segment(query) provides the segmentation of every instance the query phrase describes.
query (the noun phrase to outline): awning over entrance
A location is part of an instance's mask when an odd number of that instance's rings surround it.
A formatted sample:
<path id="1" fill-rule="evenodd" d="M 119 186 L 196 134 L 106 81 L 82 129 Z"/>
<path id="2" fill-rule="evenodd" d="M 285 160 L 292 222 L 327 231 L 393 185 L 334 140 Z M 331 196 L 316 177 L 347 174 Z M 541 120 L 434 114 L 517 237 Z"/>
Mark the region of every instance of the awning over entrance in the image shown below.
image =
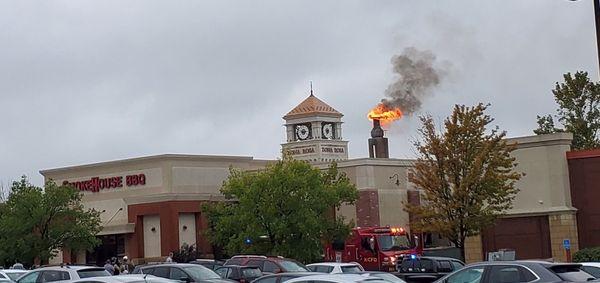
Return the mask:
<path id="1" fill-rule="evenodd" d="M 114 225 L 104 226 L 98 235 L 99 236 L 118 234 L 125 234 L 134 233 L 135 229 L 135 224 L 133 223 L 127 223 L 123 224 L 118 224 Z"/>

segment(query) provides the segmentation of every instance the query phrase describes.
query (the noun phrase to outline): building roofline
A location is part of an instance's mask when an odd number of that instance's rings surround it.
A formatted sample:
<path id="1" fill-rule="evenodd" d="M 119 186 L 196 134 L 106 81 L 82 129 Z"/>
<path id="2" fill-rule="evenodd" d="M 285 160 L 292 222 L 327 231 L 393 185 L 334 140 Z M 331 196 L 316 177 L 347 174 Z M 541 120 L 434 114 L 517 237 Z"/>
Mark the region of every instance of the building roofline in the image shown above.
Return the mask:
<path id="1" fill-rule="evenodd" d="M 567 160 L 568 159 L 576 159 L 591 158 L 600 157 L 600 148 L 597 149 L 583 150 L 570 151 L 566 153 Z"/>
<path id="2" fill-rule="evenodd" d="M 251 156 L 241 156 L 219 155 L 203 155 L 181 154 L 161 154 L 157 155 L 154 155 L 130 158 L 114 160 L 78 165 L 67 166 L 63 167 L 39 170 L 39 173 L 44 176 L 47 174 L 58 173 L 74 170 L 88 169 L 104 167 L 108 166 L 129 164 L 139 162 L 172 160 L 205 161 L 245 161 L 268 162 L 273 160 L 269 160 L 255 159 Z"/>
<path id="3" fill-rule="evenodd" d="M 573 137 L 572 133 L 562 132 L 558 133 L 539 135 L 535 135 L 518 137 L 506 138 L 507 144 L 516 144 L 517 149 L 524 148 L 544 146 L 555 145 L 569 145 L 570 147 Z"/>
<path id="4" fill-rule="evenodd" d="M 337 161 L 338 168 L 352 167 L 355 166 L 405 166 L 409 167 L 414 165 L 415 159 L 407 159 L 385 158 L 358 158 L 354 159 L 341 160 Z M 331 163 L 327 162 L 328 163 L 318 163 L 313 165 L 319 168 L 326 168 Z"/>

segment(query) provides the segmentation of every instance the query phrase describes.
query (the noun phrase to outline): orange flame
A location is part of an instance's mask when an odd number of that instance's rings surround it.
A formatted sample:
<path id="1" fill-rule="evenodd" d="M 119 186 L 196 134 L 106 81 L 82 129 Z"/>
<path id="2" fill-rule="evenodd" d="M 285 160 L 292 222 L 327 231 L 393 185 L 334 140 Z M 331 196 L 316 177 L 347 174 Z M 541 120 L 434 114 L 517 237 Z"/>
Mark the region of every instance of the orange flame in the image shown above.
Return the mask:
<path id="1" fill-rule="evenodd" d="M 382 124 L 386 124 L 398 119 L 400 119 L 403 115 L 402 111 L 398 108 L 390 108 L 385 105 L 381 103 L 380 102 L 377 106 L 369 111 L 368 116 L 369 120 L 379 119 Z"/>

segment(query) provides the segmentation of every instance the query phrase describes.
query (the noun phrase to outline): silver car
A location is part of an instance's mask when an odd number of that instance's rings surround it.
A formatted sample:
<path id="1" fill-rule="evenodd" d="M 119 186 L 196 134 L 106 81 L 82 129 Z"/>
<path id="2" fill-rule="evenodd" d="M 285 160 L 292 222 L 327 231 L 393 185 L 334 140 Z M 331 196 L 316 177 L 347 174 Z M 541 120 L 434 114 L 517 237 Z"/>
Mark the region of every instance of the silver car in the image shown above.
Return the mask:
<path id="1" fill-rule="evenodd" d="M 110 273 L 103 268 L 99 267 L 81 266 L 73 266 L 65 265 L 63 266 L 52 266 L 39 268 L 31 271 L 20 277 L 16 282 L 19 283 L 34 283 L 57 282 L 70 282 L 81 279 L 93 277 L 98 277 L 111 276 Z"/>
<path id="2" fill-rule="evenodd" d="M 0 280 L 3 280 L 15 282 L 18 278 L 27 272 L 26 270 L 14 269 L 3 269 L 5 270 L 0 270 Z"/>
<path id="3" fill-rule="evenodd" d="M 91 277 L 77 280 L 72 283 L 180 283 L 180 281 L 176 281 L 151 275 L 143 274 L 129 274 L 125 275 L 121 275 L 105 277 Z"/>

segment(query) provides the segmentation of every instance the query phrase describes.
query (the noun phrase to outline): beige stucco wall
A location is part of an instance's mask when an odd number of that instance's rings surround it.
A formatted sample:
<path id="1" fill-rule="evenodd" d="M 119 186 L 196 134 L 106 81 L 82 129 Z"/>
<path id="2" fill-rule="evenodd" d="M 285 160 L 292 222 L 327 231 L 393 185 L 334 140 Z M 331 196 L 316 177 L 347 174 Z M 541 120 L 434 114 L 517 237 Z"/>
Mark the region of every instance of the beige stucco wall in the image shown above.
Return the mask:
<path id="1" fill-rule="evenodd" d="M 101 178 L 123 176 L 123 187 L 117 188 L 103 189 L 97 192 L 83 191 L 83 203 L 86 208 L 92 208 L 101 212 L 101 219 L 104 229 L 100 234 L 109 234 L 133 232 L 134 227 L 128 223 L 128 215 L 127 206 L 133 204 L 157 202 L 175 200 L 206 200 L 221 199 L 222 197 L 219 191 L 224 180 L 229 176 L 229 166 L 245 170 L 252 170 L 264 167 L 270 160 L 256 160 L 251 157 L 227 156 L 178 155 L 167 154 L 77 166 L 46 170 L 39 172 L 48 180 L 52 180 L 61 185 L 63 181 L 73 182 L 87 180 L 97 176 Z M 127 186 L 125 176 L 143 174 L 147 177 L 145 185 Z"/>
<path id="2" fill-rule="evenodd" d="M 513 154 L 518 164 L 516 170 L 526 174 L 521 180 L 516 183 L 516 187 L 520 189 L 513 204 L 514 207 L 507 213 L 512 215 L 519 214 L 536 214 L 574 210 L 571 204 L 568 166 L 566 156 L 566 152 L 570 150 L 570 145 L 573 134 L 567 133 L 558 133 L 556 134 L 524 137 L 508 139 L 509 143 L 516 143 L 517 147 Z"/>
<path id="3" fill-rule="evenodd" d="M 407 199 L 407 189 L 412 186 L 408 181 L 407 174 L 412 165 L 412 160 L 392 159 L 375 159 L 366 158 L 342 161 L 337 164 L 341 172 L 345 172 L 351 181 L 356 185 L 358 190 L 362 190 L 377 189 L 379 206 L 379 220 L 381 225 L 400 226 L 408 228 L 408 215 L 403 209 L 403 204 Z M 356 222 L 356 210 L 355 206 L 343 206 L 339 213 L 347 219 Z M 398 174 L 398 179 L 399 183 L 397 186 L 395 174 Z M 327 167 L 323 165 L 319 167 Z"/>

